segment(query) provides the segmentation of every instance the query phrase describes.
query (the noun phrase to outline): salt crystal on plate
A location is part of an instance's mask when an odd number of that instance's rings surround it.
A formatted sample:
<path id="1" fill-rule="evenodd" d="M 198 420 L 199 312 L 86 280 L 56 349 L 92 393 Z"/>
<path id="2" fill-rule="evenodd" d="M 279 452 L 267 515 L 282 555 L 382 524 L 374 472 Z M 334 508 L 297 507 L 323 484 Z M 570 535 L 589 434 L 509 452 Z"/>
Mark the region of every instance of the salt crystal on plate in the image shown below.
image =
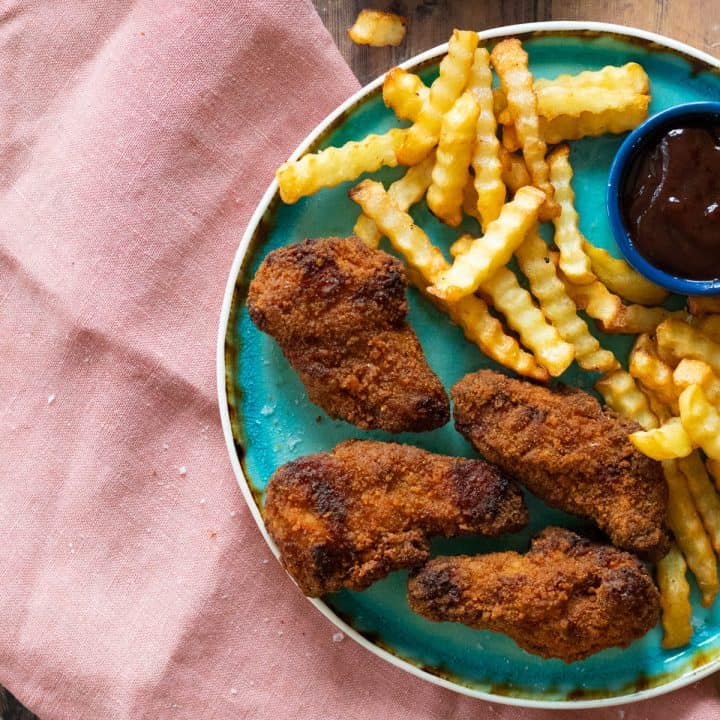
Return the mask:
<path id="1" fill-rule="evenodd" d="M 337 632 L 332 635 L 332 641 L 335 643 L 339 643 L 343 641 L 345 636 L 342 632 Z"/>

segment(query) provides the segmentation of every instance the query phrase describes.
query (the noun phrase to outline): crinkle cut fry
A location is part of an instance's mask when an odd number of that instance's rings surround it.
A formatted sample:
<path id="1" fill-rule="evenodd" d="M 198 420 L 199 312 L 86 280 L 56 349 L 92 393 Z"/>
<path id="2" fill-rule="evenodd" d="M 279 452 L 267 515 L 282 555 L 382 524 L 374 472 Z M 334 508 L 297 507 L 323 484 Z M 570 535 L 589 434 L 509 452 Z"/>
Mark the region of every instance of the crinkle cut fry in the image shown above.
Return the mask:
<path id="1" fill-rule="evenodd" d="M 454 30 L 448 45 L 448 53 L 440 63 L 439 76 L 432 84 L 428 102 L 424 103 L 414 123 L 407 131 L 397 154 L 398 160 L 401 164 L 412 165 L 423 159 L 438 142 L 443 114 L 447 112 L 460 95 L 466 86 L 478 41 L 478 37 L 476 32 Z"/>
<path id="2" fill-rule="evenodd" d="M 394 247 L 405 259 L 412 271 L 411 276 L 424 292 L 423 284 L 433 283 L 450 265 L 408 214 L 397 208 L 380 183 L 366 180 L 350 191 L 351 198 L 361 206 L 365 214 L 372 218 Z M 491 358 L 521 375 L 544 381 L 549 377 L 547 372 L 532 355 L 522 350 L 516 340 L 505 333 L 500 322 L 489 313 L 486 302 L 470 294 L 456 303 L 442 303 L 431 297 L 463 330 L 466 336 Z"/>
<path id="3" fill-rule="evenodd" d="M 281 200 L 291 205 L 304 196 L 312 194 L 324 187 L 331 187 L 356 178 L 364 172 L 374 172 L 384 165 L 394 167 L 398 164 L 397 152 L 402 144 L 406 130 L 394 128 L 382 135 L 371 134 L 359 141 L 351 141 L 340 147 L 330 147 L 316 153 L 309 153 L 297 160 L 283 163 L 276 172 Z"/>
<path id="4" fill-rule="evenodd" d="M 431 182 L 431 175 L 435 160 L 435 153 L 431 152 L 429 156 L 417 165 L 410 167 L 402 177 L 390 185 L 387 192 L 399 208 L 404 211 L 408 210 L 411 206 L 421 200 Z M 377 248 L 383 235 L 375 223 L 365 215 L 361 213 L 353 229 L 354 234 L 370 247 Z"/>
<path id="5" fill-rule="evenodd" d="M 477 121 L 475 144 L 472 157 L 472 165 L 474 173 L 474 184 L 477 195 L 477 209 L 481 217 L 483 230 L 498 217 L 506 198 L 506 189 L 502 179 L 502 164 L 500 158 L 500 146 L 497 136 L 497 124 L 495 116 L 489 53 L 485 48 L 478 48 L 475 52 L 475 57 L 471 70 L 468 88 L 477 100 L 479 105 L 479 115 Z"/>
<path id="6" fill-rule="evenodd" d="M 528 279 L 531 292 L 537 299 L 543 312 L 557 330 L 561 338 L 575 346 L 576 360 L 580 367 L 587 370 L 605 372 L 620 367 L 612 352 L 602 348 L 598 340 L 590 333 L 587 325 L 577 314 L 575 304 L 568 295 L 562 282 L 557 276 L 554 263 L 549 261 L 547 244 L 539 235 L 535 226 L 528 234 L 525 240 L 516 251 L 515 255 L 522 271 Z"/>
<path id="7" fill-rule="evenodd" d="M 491 54 L 491 59 L 507 98 L 508 110 L 522 147 L 524 157 L 535 186 L 545 193 L 546 201 L 540 219 L 547 220 L 559 214 L 560 208 L 554 200 L 554 190 L 550 181 L 548 164 L 545 157 L 547 150 L 546 144 L 540 135 L 537 101 L 533 87 L 533 78 L 528 68 L 528 57 L 517 37 L 501 41 L 496 45 Z"/>

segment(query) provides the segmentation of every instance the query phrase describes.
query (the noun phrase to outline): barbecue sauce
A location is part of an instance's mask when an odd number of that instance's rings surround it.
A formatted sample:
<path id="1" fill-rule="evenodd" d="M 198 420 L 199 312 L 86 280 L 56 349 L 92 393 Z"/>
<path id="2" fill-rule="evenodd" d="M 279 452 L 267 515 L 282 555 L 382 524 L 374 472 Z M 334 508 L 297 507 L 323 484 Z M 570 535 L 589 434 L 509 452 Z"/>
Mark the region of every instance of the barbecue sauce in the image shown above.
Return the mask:
<path id="1" fill-rule="evenodd" d="M 669 130 L 637 158 L 629 173 L 623 189 L 622 202 L 625 224 L 639 252 L 650 262 L 662 270 L 684 278 L 706 280 L 720 277 L 720 126 L 687 126 Z"/>

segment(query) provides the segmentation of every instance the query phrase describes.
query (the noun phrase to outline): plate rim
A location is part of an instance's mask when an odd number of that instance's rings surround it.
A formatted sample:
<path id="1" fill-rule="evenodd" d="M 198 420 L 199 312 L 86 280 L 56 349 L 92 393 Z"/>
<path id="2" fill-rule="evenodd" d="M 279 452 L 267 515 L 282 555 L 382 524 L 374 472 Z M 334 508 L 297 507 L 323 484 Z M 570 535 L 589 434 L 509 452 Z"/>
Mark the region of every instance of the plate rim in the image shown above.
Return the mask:
<path id="1" fill-rule="evenodd" d="M 304 596 L 316 609 L 347 636 L 378 657 L 422 680 L 466 696 L 504 705 L 537 709 L 571 710 L 607 707 L 637 702 L 669 693 L 698 681 L 720 669 L 720 655 L 703 667 L 691 669 L 687 674 L 652 688 L 606 698 L 579 700 L 544 700 L 495 694 L 456 683 L 428 672 L 371 642 L 342 619 L 321 599 Z M 216 348 L 216 372 L 219 412 L 226 445 L 237 483 L 254 520 L 263 537 L 276 559 L 280 560 L 279 550 L 268 533 L 240 463 L 232 430 L 227 393 L 226 338 L 238 276 L 252 238 L 265 213 L 278 192 L 278 178 L 273 178 L 251 216 L 238 246 L 230 269 L 221 307 Z M 660 34 L 626 25 L 592 21 L 540 21 L 501 26 L 478 31 L 480 41 L 514 35 L 524 35 L 541 32 L 587 31 L 641 39 L 688 56 L 720 69 L 719 59 L 688 44 Z M 381 85 L 385 77 L 383 73 L 354 93 L 329 114 L 307 134 L 287 160 L 294 160 L 301 156 L 337 118 Z M 447 52 L 448 45 L 447 41 L 416 55 L 399 64 L 404 68 L 418 66 Z"/>

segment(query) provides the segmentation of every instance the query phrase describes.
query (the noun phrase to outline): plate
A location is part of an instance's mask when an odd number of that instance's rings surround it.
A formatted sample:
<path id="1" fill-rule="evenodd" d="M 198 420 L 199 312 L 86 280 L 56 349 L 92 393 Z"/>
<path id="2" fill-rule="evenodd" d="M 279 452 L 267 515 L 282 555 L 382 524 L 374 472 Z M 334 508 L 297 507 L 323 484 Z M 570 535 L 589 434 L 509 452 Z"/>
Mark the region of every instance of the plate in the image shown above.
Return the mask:
<path id="1" fill-rule="evenodd" d="M 309 601 L 349 636 L 382 658 L 424 679 L 468 695 L 515 705 L 558 708 L 599 706 L 638 700 L 683 686 L 720 668 L 720 602 L 705 610 L 699 606 L 697 588 L 693 586 L 693 640 L 686 648 L 663 651 L 659 626 L 625 650 L 611 649 L 570 665 L 527 654 L 506 636 L 450 623 L 433 623 L 409 611 L 405 595 L 406 573 L 401 570 L 362 592 L 343 591 Z M 391 439 L 445 454 L 474 457 L 473 450 L 450 424 L 433 432 L 392 436 L 379 432 L 365 432 L 341 421 L 335 421 L 307 400 L 305 389 L 273 340 L 252 325 L 245 304 L 248 284 L 263 257 L 272 249 L 313 236 L 350 235 L 359 209 L 346 195 L 353 182 L 323 190 L 290 206 L 281 204 L 274 181 L 256 209 L 240 245 L 230 274 L 218 333 L 218 387 L 223 426 L 235 475 L 259 527 L 276 556 L 277 550 L 264 527 L 260 511 L 265 486 L 274 469 L 297 456 L 328 450 L 345 438 Z M 520 36 L 529 55 L 531 71 L 539 78 L 637 61 L 643 65 L 651 78 L 651 114 L 681 102 L 720 98 L 720 63 L 712 57 L 667 38 L 625 27 L 594 23 L 555 22 L 510 26 L 480 33 L 481 41 Z M 571 156 L 581 229 L 588 238 L 617 255 L 604 204 L 609 165 L 624 136 L 604 136 L 571 143 Z M 467 373 L 494 364 L 464 339 L 460 330 L 415 291 L 409 289 L 409 321 L 419 337 L 432 368 L 448 388 Z M 376 79 L 336 110 L 307 137 L 293 156 L 385 131 L 399 123 L 381 101 L 381 78 Z M 529 538 L 550 523 L 581 529 L 583 523 L 528 496 L 531 524 L 524 532 L 496 539 L 474 538 L 439 539 L 433 542 L 433 555 L 527 549 Z M 438 223 L 421 203 L 412 210 L 416 220 L 445 252 L 462 230 L 478 232 L 471 218 L 457 231 Z M 428 84 L 437 74 L 437 65 L 448 46 L 443 44 L 408 61 L 403 66 L 419 73 Z M 561 380 L 590 391 L 597 376 L 571 366 Z M 597 335 L 626 363 L 632 338 Z M 387 183 L 402 174 L 403 168 L 385 169 L 371 175 Z"/>

